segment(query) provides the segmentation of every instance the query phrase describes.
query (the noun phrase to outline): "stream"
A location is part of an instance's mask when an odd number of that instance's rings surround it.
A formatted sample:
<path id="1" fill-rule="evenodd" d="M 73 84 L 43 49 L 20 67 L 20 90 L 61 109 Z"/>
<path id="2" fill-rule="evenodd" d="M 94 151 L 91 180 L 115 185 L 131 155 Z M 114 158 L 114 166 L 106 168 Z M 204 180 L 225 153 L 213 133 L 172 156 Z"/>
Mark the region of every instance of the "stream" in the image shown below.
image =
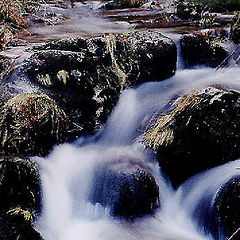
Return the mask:
<path id="1" fill-rule="evenodd" d="M 146 240 L 177 240 L 226 239 L 220 226 L 216 226 L 212 218 L 211 213 L 213 206 L 213 200 L 216 193 L 221 186 L 238 173 L 237 168 L 240 164 L 240 159 L 209 170 L 192 177 L 185 182 L 176 190 L 172 188 L 171 184 L 162 173 L 154 157 L 142 145 L 139 139 L 146 124 L 156 111 L 163 113 L 166 105 L 177 95 L 183 95 L 204 87 L 214 85 L 219 85 L 229 89 L 240 90 L 240 84 L 239 80 L 240 68 L 235 68 L 218 71 L 206 68 L 197 69 L 179 70 L 175 76 L 165 81 L 145 83 L 134 89 L 125 90 L 122 94 L 119 102 L 103 129 L 96 136 L 79 138 L 74 144 L 66 144 L 56 147 L 49 157 L 40 161 L 42 166 L 43 208 L 43 212 L 36 226 L 47 240 L 109 240 L 114 238 L 118 240 L 124 239 L 129 240 L 141 239 Z M 149 170 L 156 180 L 159 187 L 161 206 L 154 216 L 147 216 L 131 221 L 111 217 L 108 208 L 104 208 L 100 203 L 92 204 L 89 200 L 89 195 L 92 190 L 92 181 L 97 167 L 103 165 L 116 164 L 116 168 L 120 166 L 131 167 L 132 162 L 128 159 L 135 159 L 134 163 L 140 168 Z"/>
<path id="2" fill-rule="evenodd" d="M 42 193 L 43 205 L 42 212 L 34 226 L 46 240 L 140 240 L 226 240 L 223 230 L 215 221 L 213 214 L 213 200 L 220 187 L 230 179 L 239 174 L 240 159 L 227 164 L 202 172 L 190 178 L 174 190 L 167 176 L 163 174 L 153 153 L 145 148 L 142 143 L 142 135 L 155 113 L 165 114 L 171 101 L 178 96 L 182 96 L 209 86 L 220 86 L 226 89 L 232 89 L 240 91 L 240 69 L 236 67 L 217 70 L 198 65 L 192 69 L 185 69 L 179 49 L 178 70 L 174 76 L 164 81 L 144 83 L 134 88 L 130 88 L 122 92 L 119 102 L 110 116 L 107 122 L 95 136 L 82 136 L 74 142 L 56 146 L 49 156 L 45 158 L 36 157 L 33 159 L 40 164 L 41 170 Z M 96 174 L 99 168 L 107 168 L 112 165 L 116 171 L 124 169 L 138 169 L 150 172 L 156 181 L 159 191 L 159 206 L 153 214 L 142 216 L 130 221 L 126 219 L 112 216 L 110 207 L 103 206 L 100 202 L 105 200 L 98 201 L 98 195 L 95 196 L 95 202 L 90 199 L 94 194 L 95 188 L 100 182 L 105 186 L 100 180 L 102 178 L 101 171 Z M 88 6 L 78 2 L 75 9 L 61 10 L 64 14 L 71 14 L 71 18 L 61 25 L 57 26 L 30 27 L 29 34 L 24 33 L 21 38 L 33 43 L 56 39 L 62 37 L 91 36 L 107 32 L 122 32 L 127 31 L 136 25 L 123 22 L 112 21 L 90 11 Z M 172 31 L 176 33 L 177 29 L 163 30 L 176 40 L 180 35 L 172 35 Z M 107 187 L 102 189 L 102 196 L 108 197 L 111 193 Z M 14 54 L 21 56 L 21 51 Z"/>

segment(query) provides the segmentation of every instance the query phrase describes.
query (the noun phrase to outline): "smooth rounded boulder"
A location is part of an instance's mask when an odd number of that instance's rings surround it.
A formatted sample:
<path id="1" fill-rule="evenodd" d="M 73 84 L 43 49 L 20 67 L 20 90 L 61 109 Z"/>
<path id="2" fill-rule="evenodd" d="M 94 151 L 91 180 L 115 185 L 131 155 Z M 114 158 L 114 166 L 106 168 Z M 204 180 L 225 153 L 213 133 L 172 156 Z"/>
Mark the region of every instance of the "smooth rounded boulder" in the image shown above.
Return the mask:
<path id="1" fill-rule="evenodd" d="M 89 196 L 89 200 L 94 204 L 100 204 L 105 208 L 109 209 L 109 214 L 113 217 L 124 219 L 131 221 L 137 218 L 142 217 L 149 215 L 153 215 L 160 206 L 159 199 L 159 188 L 152 174 L 136 165 L 132 165 L 122 167 L 118 165 L 114 164 L 100 166 L 97 170 L 96 170 L 92 184 L 91 188 L 91 192 Z"/>

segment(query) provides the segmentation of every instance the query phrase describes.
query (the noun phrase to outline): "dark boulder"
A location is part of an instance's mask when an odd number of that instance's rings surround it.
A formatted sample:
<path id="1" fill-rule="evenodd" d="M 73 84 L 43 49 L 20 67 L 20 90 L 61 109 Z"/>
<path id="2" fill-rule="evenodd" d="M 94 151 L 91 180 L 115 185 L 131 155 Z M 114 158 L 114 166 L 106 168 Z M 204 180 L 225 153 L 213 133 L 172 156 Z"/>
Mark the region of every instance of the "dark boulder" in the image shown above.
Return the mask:
<path id="1" fill-rule="evenodd" d="M 218 222 L 223 228 L 227 237 L 229 238 L 236 232 L 237 232 L 232 239 L 235 240 L 239 239 L 240 235 L 240 232 L 238 232 L 240 227 L 240 211 L 239 207 L 240 203 L 240 177 L 238 176 L 231 179 L 219 189 L 215 197 L 214 202 L 214 208 L 218 221 Z"/>
<path id="2" fill-rule="evenodd" d="M 24 239 L 27 240 L 40 240 L 41 238 L 40 234 L 34 229 L 33 224 L 41 209 L 41 200 L 40 181 L 38 168 L 37 164 L 28 159 L 21 159 L 16 158 L 12 159 L 0 159 L 0 197 L 1 201 L 0 206 L 0 231 L 1 239 L 6 240 Z"/>
<path id="3" fill-rule="evenodd" d="M 89 198 L 91 203 L 95 204 L 99 203 L 105 208 L 109 208 L 109 214 L 114 217 L 126 219 L 131 221 L 131 220 L 148 215 L 154 215 L 154 214 L 159 206 L 159 189 L 157 184 L 153 176 L 147 171 L 142 169 L 136 165 L 131 166 L 131 165 L 123 167 L 113 164 L 104 166 L 100 166 L 96 171 L 93 181 Z"/>
<path id="4" fill-rule="evenodd" d="M 204 9 L 204 7 L 203 5 L 192 2 L 186 2 L 184 1 L 180 2 L 179 0 L 179 4 L 178 2 L 176 12 L 177 17 L 178 17 L 183 20 L 195 20 L 199 21 L 201 17 L 201 13 Z"/>
<path id="5" fill-rule="evenodd" d="M 171 180 L 174 186 L 177 186 L 187 179 L 191 176 L 203 170 L 237 159 L 240 155 L 240 125 L 239 121 L 240 113 L 240 93 L 235 91 L 226 90 L 210 87 L 201 91 L 194 92 L 188 96 L 176 99 L 175 104 L 175 108 L 170 111 L 165 115 L 159 117 L 146 132 L 144 137 L 144 141 L 147 146 L 155 150 L 157 154 L 161 168 Z"/>
<path id="6" fill-rule="evenodd" d="M 32 56 L 26 65 L 28 75 L 31 79 L 42 73 L 49 73 L 50 78 L 54 81 L 57 77 L 58 70 L 66 70 L 69 74 L 71 70 L 77 70 L 82 74 L 77 77 L 85 81 L 88 80 L 95 86 L 109 86 L 117 88 L 123 88 L 130 87 L 143 82 L 154 81 L 160 81 L 172 76 L 175 72 L 176 68 L 177 53 L 176 44 L 169 38 L 156 31 L 134 31 L 120 34 L 108 34 L 97 37 L 87 38 L 65 39 L 51 42 L 34 49 L 39 51 Z M 49 54 L 46 50 L 51 51 Z M 65 56 L 57 56 L 60 54 Z"/>
<path id="7" fill-rule="evenodd" d="M 183 35 L 180 40 L 180 44 L 182 56 L 186 67 L 191 67 L 195 65 L 206 65 L 212 67 L 216 67 L 220 65 L 228 56 L 229 54 L 227 50 L 220 44 L 216 42 L 214 37 L 212 38 L 205 37 L 199 34 L 186 34 L 188 35 Z"/>
<path id="8" fill-rule="evenodd" d="M 26 217 L 27 216 L 25 215 L 30 213 L 27 211 L 20 210 L 20 213 L 18 208 L 11 210 L 8 214 L 4 215 L 5 216 L 0 215 L 0 232 L 1 240 L 17 240 L 15 239 L 22 240 L 43 240 L 39 232 L 35 230 L 33 226 L 33 222 L 31 222 L 31 220 Z"/>

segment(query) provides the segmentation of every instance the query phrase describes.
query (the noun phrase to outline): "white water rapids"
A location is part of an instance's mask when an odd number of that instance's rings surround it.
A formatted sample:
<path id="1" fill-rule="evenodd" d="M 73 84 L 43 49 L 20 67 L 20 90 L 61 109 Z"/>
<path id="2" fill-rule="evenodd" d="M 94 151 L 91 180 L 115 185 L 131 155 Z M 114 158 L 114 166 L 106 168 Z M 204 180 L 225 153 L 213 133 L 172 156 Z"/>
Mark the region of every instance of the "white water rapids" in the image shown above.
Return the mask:
<path id="1" fill-rule="evenodd" d="M 42 170 L 43 206 L 42 216 L 38 220 L 37 226 L 45 240 L 167 240 L 205 240 L 216 239 L 205 231 L 202 225 L 200 216 L 196 216 L 196 209 L 205 201 L 205 206 L 211 208 L 213 198 L 220 186 L 233 176 L 239 173 L 237 169 L 240 165 L 239 160 L 215 168 L 199 174 L 189 179 L 175 191 L 163 177 L 156 161 L 152 155 L 146 152 L 138 138 L 155 112 L 163 112 L 166 105 L 179 95 L 183 95 L 207 86 L 216 85 L 240 91 L 240 68 L 235 68 L 218 71 L 211 69 L 203 69 L 181 70 L 173 77 L 165 81 L 146 83 L 136 88 L 125 90 L 122 94 L 119 102 L 102 131 L 95 136 L 82 138 L 73 144 L 66 144 L 56 147 L 52 153 L 45 159 L 40 159 Z M 111 163 L 120 157 L 126 160 L 126 166 L 129 158 L 140 159 L 138 164 L 151 170 L 159 186 L 161 207 L 157 212 L 155 216 L 140 218 L 132 222 L 114 219 L 108 215 L 108 209 L 104 209 L 100 204 L 92 205 L 87 199 L 88 194 L 95 167 L 101 163 Z M 220 232 L 217 239 L 226 239 Z"/>

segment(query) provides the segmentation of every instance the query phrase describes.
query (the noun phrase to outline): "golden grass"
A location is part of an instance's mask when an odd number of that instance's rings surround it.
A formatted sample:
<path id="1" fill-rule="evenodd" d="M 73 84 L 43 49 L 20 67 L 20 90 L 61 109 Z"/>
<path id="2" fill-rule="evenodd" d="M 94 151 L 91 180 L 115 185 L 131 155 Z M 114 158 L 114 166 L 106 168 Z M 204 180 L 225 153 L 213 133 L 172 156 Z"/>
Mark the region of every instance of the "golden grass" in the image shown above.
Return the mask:
<path id="1" fill-rule="evenodd" d="M 5 150 L 9 148 L 14 149 L 14 152 L 18 152 L 18 148 L 19 144 L 25 142 L 30 150 L 37 150 L 35 145 L 35 141 L 37 141 L 38 135 L 40 138 L 43 133 L 47 136 L 53 136 L 57 141 L 62 133 L 64 124 L 66 120 L 66 116 L 63 110 L 59 108 L 55 101 L 48 97 L 47 95 L 43 94 L 31 93 L 33 94 L 19 94 L 9 100 L 2 106 L 0 114 L 0 135 L 2 151 L 3 155 Z M 45 129 L 46 125 L 51 128 L 49 129 Z M 50 131 L 46 134 L 46 131 Z"/>
<path id="2" fill-rule="evenodd" d="M 180 97 L 172 103 L 177 105 L 176 106 L 173 110 L 170 111 L 166 114 L 159 117 L 154 116 L 155 119 L 153 124 L 149 127 L 146 130 L 143 136 L 143 141 L 145 145 L 149 148 L 153 149 L 156 152 L 159 146 L 166 146 L 172 143 L 174 139 L 174 131 L 173 127 L 175 122 L 176 116 L 177 116 L 183 112 L 186 108 L 191 108 L 193 107 L 201 101 L 201 97 L 199 96 L 197 92 L 193 92 L 188 96 Z"/>
<path id="3" fill-rule="evenodd" d="M 114 34 L 110 34 L 106 36 L 106 40 L 107 50 L 110 54 L 112 62 L 112 70 L 116 75 L 119 79 L 119 83 L 122 90 L 124 88 L 127 76 L 127 74 L 122 70 L 117 62 L 117 60 L 115 56 L 116 48 L 116 36 L 115 38 Z M 108 84 L 111 88 L 111 85 L 108 81 Z"/>
<path id="4" fill-rule="evenodd" d="M 23 210 L 22 208 L 18 206 L 18 207 L 15 208 L 8 211 L 7 214 L 13 215 L 16 216 L 22 215 L 26 221 L 31 221 L 29 222 L 33 223 L 33 217 L 31 213 L 27 210 Z"/>

